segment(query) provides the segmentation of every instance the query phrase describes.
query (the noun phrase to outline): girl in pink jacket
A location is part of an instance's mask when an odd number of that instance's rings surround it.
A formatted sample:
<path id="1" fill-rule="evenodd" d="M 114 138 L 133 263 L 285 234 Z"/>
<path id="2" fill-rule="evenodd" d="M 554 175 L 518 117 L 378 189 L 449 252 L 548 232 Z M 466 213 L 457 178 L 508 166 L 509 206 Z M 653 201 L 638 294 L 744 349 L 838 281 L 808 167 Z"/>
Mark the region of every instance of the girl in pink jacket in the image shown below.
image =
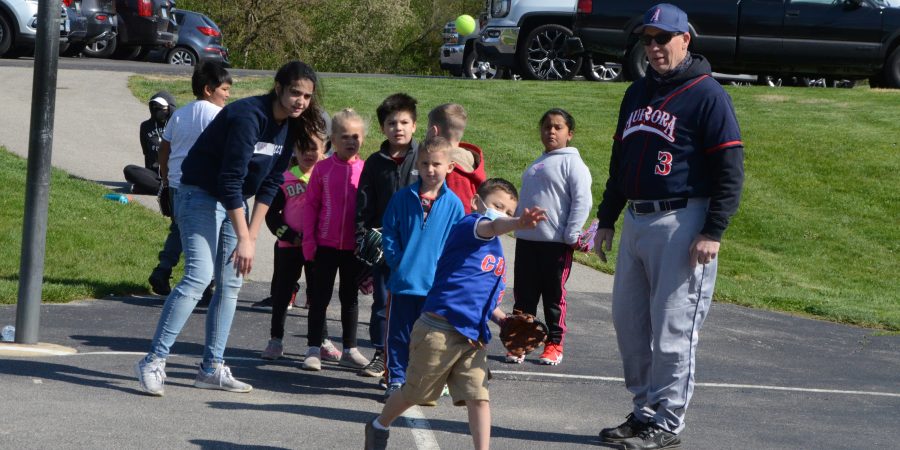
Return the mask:
<path id="1" fill-rule="evenodd" d="M 362 118 L 353 109 L 344 109 L 335 115 L 332 121 L 332 132 L 331 141 L 334 152 L 332 156 L 318 163 L 313 170 L 301 209 L 302 241 L 303 254 L 308 264 L 307 275 L 310 285 L 310 302 L 308 336 L 308 349 L 302 366 L 304 370 L 321 370 L 321 349 L 327 308 L 331 299 L 336 274 L 340 271 L 339 297 L 341 304 L 341 314 L 343 351 L 339 361 L 340 365 L 353 368 L 362 368 L 370 362 L 357 350 L 358 294 L 356 280 L 360 265 L 355 257 L 355 222 L 357 189 L 364 162 L 358 155 L 366 133 L 366 127 Z"/>

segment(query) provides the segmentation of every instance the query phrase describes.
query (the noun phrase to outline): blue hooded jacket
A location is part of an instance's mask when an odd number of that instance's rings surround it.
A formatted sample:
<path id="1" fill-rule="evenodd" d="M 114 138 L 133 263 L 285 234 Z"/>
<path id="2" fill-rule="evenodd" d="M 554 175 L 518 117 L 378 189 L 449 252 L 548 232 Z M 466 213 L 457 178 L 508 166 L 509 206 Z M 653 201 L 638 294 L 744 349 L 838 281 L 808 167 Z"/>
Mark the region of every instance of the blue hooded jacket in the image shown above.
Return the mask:
<path id="1" fill-rule="evenodd" d="M 401 189 L 391 197 L 383 218 L 382 239 L 385 260 L 391 270 L 388 288 L 394 294 L 426 297 L 433 283 L 437 264 L 452 226 L 465 216 L 463 206 L 459 198 L 443 184 L 426 220 L 419 196 L 420 182 L 416 182 L 408 187 Z"/>

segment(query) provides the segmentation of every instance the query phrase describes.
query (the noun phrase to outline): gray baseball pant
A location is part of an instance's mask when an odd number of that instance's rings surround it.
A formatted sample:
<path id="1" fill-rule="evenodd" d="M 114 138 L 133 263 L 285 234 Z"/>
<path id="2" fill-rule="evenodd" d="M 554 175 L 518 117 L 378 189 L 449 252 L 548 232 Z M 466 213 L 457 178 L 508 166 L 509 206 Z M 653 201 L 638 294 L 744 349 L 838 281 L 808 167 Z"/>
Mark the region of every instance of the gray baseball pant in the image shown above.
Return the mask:
<path id="1" fill-rule="evenodd" d="M 692 270 L 689 263 L 690 245 L 699 233 L 705 222 L 708 199 L 690 199 L 687 207 L 678 210 L 639 215 L 626 208 L 614 280 L 612 314 L 623 364 L 626 387 L 633 394 L 634 414 L 640 421 L 652 421 L 662 428 L 677 434 L 683 429 L 685 411 L 693 392 L 696 350 L 701 326 L 709 309 L 716 277 L 717 259 L 706 265 L 698 265 Z"/>

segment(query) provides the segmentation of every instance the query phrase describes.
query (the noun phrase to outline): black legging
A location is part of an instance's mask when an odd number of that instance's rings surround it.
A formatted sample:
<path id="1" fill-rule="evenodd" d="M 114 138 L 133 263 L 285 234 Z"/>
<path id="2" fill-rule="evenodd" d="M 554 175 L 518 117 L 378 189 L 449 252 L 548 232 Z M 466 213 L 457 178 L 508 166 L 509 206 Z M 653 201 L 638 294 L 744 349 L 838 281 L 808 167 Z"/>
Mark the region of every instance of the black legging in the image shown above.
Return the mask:
<path id="1" fill-rule="evenodd" d="M 270 336 L 276 339 L 283 339 L 288 305 L 293 294 L 293 290 L 300 277 L 306 263 L 300 247 L 279 247 L 277 241 L 274 250 L 274 265 L 271 286 L 272 312 Z M 306 293 L 307 299 L 311 299 L 310 271 L 307 266 L 307 273 Z M 322 335 L 328 337 L 327 322 L 322 327 Z"/>
<path id="2" fill-rule="evenodd" d="M 311 286 L 308 340 L 308 346 L 313 347 L 320 347 L 323 339 L 323 330 L 326 319 L 326 311 L 331 299 L 336 275 L 340 271 L 339 297 L 341 304 L 342 341 L 344 349 L 357 347 L 358 299 L 358 287 L 356 279 L 359 268 L 359 263 L 351 250 L 339 250 L 328 247 L 318 247 L 316 254 L 315 261 L 307 267 L 307 279 Z"/>

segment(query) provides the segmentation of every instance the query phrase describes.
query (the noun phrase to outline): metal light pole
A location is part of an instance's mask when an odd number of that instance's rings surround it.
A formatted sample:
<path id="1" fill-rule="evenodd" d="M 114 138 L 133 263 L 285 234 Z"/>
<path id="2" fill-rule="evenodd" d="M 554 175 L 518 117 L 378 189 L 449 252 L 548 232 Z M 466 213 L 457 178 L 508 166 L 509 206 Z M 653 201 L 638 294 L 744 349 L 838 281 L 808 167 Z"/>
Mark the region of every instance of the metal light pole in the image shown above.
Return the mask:
<path id="1" fill-rule="evenodd" d="M 41 0 L 39 4 L 34 66 L 32 102 L 22 245 L 17 305 L 15 342 L 22 344 L 36 344 L 38 339 L 47 224 L 48 200 L 50 183 L 53 124 L 56 94 L 60 20 L 60 0 Z"/>

